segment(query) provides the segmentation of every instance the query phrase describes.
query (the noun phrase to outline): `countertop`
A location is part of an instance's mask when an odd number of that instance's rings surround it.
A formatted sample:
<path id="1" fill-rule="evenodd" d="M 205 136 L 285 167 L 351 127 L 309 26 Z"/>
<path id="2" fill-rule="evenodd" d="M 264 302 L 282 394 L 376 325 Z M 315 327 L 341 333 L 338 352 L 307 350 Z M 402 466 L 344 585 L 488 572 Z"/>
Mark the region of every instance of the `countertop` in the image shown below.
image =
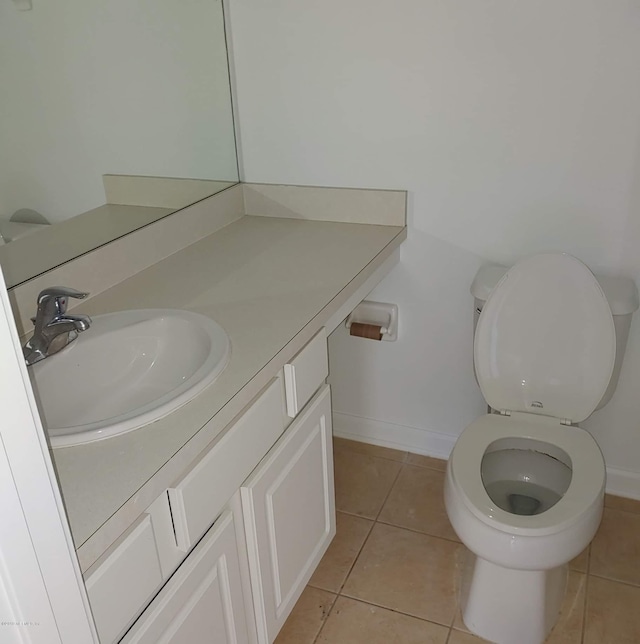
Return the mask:
<path id="1" fill-rule="evenodd" d="M 83 570 L 150 504 L 263 388 L 287 360 L 308 341 L 386 259 L 390 258 L 406 237 L 406 227 L 307 221 L 266 217 L 244 216 L 221 230 L 180 251 L 77 307 L 74 311 L 92 315 L 134 308 L 177 308 L 197 312 L 215 319 L 228 333 L 232 346 L 231 361 L 220 377 L 194 400 L 162 419 L 127 434 L 75 447 L 54 449 L 52 453 L 72 531 Z"/>

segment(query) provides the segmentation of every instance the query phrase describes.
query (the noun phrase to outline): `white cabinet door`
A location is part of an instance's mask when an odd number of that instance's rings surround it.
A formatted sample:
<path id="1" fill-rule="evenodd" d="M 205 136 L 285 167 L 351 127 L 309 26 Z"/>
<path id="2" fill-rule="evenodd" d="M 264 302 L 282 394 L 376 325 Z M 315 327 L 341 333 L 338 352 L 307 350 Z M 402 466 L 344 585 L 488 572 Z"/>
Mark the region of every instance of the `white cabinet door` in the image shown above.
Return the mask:
<path id="1" fill-rule="evenodd" d="M 242 487 L 241 492 L 258 634 L 261 643 L 272 642 L 275 638 L 335 534 L 335 510 L 332 455 L 330 389 L 325 385 L 298 419 L 293 423 Z"/>
<path id="2" fill-rule="evenodd" d="M 122 642 L 130 644 L 245 644 L 249 642 L 243 596 L 233 513 L 227 510 L 223 513 L 124 638 Z"/>

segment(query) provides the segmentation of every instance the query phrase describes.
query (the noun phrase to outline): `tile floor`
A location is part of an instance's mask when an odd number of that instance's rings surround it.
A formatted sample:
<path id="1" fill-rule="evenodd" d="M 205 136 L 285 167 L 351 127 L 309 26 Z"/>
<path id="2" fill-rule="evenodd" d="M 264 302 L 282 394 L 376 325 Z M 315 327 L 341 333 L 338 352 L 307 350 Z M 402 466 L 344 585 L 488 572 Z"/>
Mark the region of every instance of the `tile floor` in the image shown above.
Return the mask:
<path id="1" fill-rule="evenodd" d="M 336 438 L 334 442 L 336 486 L 337 535 L 278 637 L 275 644 L 475 644 L 485 641 L 467 632 L 456 606 L 456 583 L 467 549 L 459 542 L 448 521 L 442 498 L 445 461 Z M 640 642 L 640 502 L 607 496 L 602 524 L 591 546 L 570 563 L 568 590 L 559 621 L 546 641 L 552 644 L 636 644 Z"/>

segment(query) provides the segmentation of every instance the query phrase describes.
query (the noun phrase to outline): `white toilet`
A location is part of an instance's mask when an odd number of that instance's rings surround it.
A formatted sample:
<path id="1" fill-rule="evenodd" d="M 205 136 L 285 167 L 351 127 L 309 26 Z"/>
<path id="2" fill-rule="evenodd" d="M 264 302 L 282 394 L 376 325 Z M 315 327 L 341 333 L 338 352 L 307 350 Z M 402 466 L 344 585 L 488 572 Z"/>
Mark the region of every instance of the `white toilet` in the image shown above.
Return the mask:
<path id="1" fill-rule="evenodd" d="M 550 253 L 529 257 L 508 270 L 501 267 L 486 269 L 475 280 L 476 309 L 482 308 L 475 332 L 474 359 L 479 386 L 493 412 L 480 418 L 462 432 L 449 458 L 445 483 L 445 505 L 453 528 L 472 554 L 463 572 L 460 601 L 464 623 L 474 634 L 501 644 L 535 644 L 542 643 L 557 619 L 565 589 L 567 563 L 589 544 L 601 520 L 605 482 L 605 466 L 599 447 L 588 432 L 575 426 L 611 398 L 618 377 L 632 314 L 638 307 L 638 293 L 631 279 L 600 278 L 610 295 L 609 302 L 598 281 L 585 265 L 567 254 Z M 483 309 L 481 286 L 490 293 Z"/>

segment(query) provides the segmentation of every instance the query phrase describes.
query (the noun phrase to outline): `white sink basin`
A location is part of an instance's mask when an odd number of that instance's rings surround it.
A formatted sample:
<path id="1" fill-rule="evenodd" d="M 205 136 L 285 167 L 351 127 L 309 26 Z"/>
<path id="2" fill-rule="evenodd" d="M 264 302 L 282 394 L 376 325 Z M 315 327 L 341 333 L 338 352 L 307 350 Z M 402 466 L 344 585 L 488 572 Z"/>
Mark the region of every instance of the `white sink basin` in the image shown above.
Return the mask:
<path id="1" fill-rule="evenodd" d="M 216 379 L 227 365 L 230 355 L 230 343 L 226 332 L 216 323 L 207 317 L 186 311 L 165 309 L 146 309 L 121 312 L 94 317 L 92 326 L 60 352 L 45 359 L 29 368 L 34 391 L 39 402 L 42 419 L 53 447 L 71 446 L 103 439 L 131 431 L 161 418 L 186 403 Z"/>

